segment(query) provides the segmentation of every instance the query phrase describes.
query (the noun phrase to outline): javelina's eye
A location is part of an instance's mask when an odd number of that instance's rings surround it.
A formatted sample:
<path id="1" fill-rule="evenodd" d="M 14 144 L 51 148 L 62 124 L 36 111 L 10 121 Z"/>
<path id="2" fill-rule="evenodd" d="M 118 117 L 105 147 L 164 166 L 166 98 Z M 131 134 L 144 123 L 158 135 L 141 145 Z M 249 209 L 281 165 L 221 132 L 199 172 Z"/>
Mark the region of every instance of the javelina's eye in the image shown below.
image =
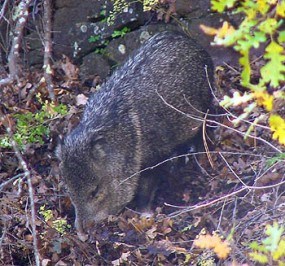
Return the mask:
<path id="1" fill-rule="evenodd" d="M 88 199 L 92 199 L 96 198 L 97 195 L 99 190 L 99 186 L 96 186 L 96 188 L 90 192 L 88 197 L 90 198 Z"/>
<path id="2" fill-rule="evenodd" d="M 97 139 L 93 140 L 92 139 L 91 148 L 92 146 L 91 152 L 92 152 L 91 154 L 95 160 L 99 160 L 99 161 L 106 157 L 106 149 L 108 145 L 107 146 L 106 140 L 102 137 L 99 136 Z"/>

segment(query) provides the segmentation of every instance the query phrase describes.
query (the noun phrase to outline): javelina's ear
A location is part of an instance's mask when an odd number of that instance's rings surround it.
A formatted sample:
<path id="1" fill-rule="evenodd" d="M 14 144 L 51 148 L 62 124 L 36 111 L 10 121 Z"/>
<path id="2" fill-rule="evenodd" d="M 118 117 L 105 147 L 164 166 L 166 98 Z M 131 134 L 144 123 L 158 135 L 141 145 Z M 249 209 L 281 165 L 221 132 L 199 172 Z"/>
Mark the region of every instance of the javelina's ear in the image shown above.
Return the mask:
<path id="1" fill-rule="evenodd" d="M 98 136 L 96 139 L 92 140 L 91 145 L 92 149 L 91 150 L 92 155 L 95 160 L 101 160 L 106 157 L 107 153 L 108 146 L 106 140 L 103 136 Z"/>
<path id="2" fill-rule="evenodd" d="M 61 135 L 59 135 L 58 142 L 58 144 L 55 151 L 56 156 L 61 162 L 63 158 L 63 149 L 64 145 L 63 136 Z"/>

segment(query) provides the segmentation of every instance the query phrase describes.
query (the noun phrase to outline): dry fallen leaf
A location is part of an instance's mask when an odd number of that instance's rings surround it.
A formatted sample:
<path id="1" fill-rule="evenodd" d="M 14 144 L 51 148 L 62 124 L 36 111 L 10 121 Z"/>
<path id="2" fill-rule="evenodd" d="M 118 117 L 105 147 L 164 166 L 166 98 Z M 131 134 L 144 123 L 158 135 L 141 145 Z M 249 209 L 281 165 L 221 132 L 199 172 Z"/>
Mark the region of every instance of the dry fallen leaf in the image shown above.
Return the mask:
<path id="1" fill-rule="evenodd" d="M 61 67 L 65 74 L 67 79 L 70 80 L 76 80 L 78 79 L 79 71 L 78 67 L 73 64 L 72 63 L 70 59 L 67 56 L 63 55 L 63 59 L 61 63 Z"/>
<path id="2" fill-rule="evenodd" d="M 85 105 L 87 103 L 88 97 L 87 98 L 84 94 L 80 94 L 76 96 L 76 104 L 77 106 L 81 105 Z"/>

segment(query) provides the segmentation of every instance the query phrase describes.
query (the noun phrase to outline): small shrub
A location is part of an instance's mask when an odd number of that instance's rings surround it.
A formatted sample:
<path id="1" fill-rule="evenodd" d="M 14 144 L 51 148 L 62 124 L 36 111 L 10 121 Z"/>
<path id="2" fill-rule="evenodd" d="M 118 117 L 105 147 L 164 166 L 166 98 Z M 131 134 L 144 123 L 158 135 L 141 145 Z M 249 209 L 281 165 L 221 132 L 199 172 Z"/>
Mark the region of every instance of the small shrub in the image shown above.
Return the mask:
<path id="1" fill-rule="evenodd" d="M 249 253 L 250 258 L 255 262 L 268 265 L 285 265 L 285 237 L 281 235 L 283 234 L 285 229 L 283 226 L 279 226 L 277 222 L 272 225 L 267 225 L 266 228 L 265 233 L 267 237 L 261 240 L 261 244 L 254 240 L 249 246 L 251 248 L 252 252 Z"/>
<path id="2" fill-rule="evenodd" d="M 71 225 L 68 224 L 66 219 L 62 218 L 58 218 L 56 219 L 53 214 L 52 210 L 48 210 L 45 205 L 44 205 L 40 207 L 39 214 L 43 216 L 45 222 L 47 223 L 60 234 L 63 235 L 71 228 Z"/>
<path id="3" fill-rule="evenodd" d="M 240 54 L 240 58 L 239 62 L 242 67 L 241 78 L 241 83 L 244 87 L 248 88 L 248 92 L 241 94 L 236 94 L 232 97 L 225 96 L 224 100 L 220 104 L 225 107 L 247 104 L 242 114 L 235 122 L 237 123 L 246 118 L 259 106 L 263 107 L 269 116 L 269 125 L 273 134 L 272 138 L 278 141 L 285 146 L 285 121 L 277 112 L 274 107 L 274 100 L 285 100 L 285 94 L 280 87 L 285 82 L 285 54 L 284 49 L 285 35 L 285 31 L 281 26 L 285 17 L 285 1 L 251 0 L 242 1 L 230 0 L 212 0 L 212 9 L 220 13 L 228 11 L 234 14 L 237 13 L 242 14 L 243 20 L 238 27 L 235 28 L 227 22 L 224 22 L 221 28 L 217 29 L 201 25 L 201 27 L 207 34 L 215 36 L 213 44 L 232 47 Z M 259 48 L 261 44 L 265 45 L 263 57 L 265 63 L 259 67 L 259 76 L 258 80 L 252 80 L 250 56 L 250 52 L 254 49 Z M 264 117 L 261 116 L 256 119 L 255 124 Z"/>
<path id="4" fill-rule="evenodd" d="M 54 118 L 59 115 L 63 115 L 67 114 L 67 107 L 62 104 L 55 106 L 54 104 L 47 101 L 43 102 L 40 101 L 42 105 L 41 109 L 37 112 L 33 113 L 29 111 L 22 113 L 13 114 L 12 117 L 15 121 L 15 130 L 13 134 L 14 139 L 21 149 L 24 149 L 25 145 L 30 144 L 38 143 L 42 145 L 44 142 L 44 138 L 49 136 L 49 132 L 48 123 L 49 119 Z M 12 148 L 11 141 L 7 134 L 0 136 L 0 147 L 8 148 Z"/>
<path id="5" fill-rule="evenodd" d="M 120 30 L 114 30 L 113 34 L 112 35 L 111 34 L 112 38 L 122 37 L 126 35 L 126 33 L 130 32 L 130 28 L 126 27 L 125 27 Z"/>
<path id="6" fill-rule="evenodd" d="M 112 0 L 113 4 L 113 10 L 112 10 L 107 18 L 107 21 L 108 25 L 112 25 L 117 15 L 123 13 L 125 9 L 128 9 L 130 4 L 125 0 Z M 143 10 L 146 11 L 154 10 L 156 6 L 160 3 L 160 0 L 141 0 L 138 2 L 142 2 L 143 6 Z"/>
<path id="7" fill-rule="evenodd" d="M 89 37 L 88 41 L 89 43 L 93 43 L 99 41 L 100 40 L 100 36 L 98 35 L 93 35 Z"/>

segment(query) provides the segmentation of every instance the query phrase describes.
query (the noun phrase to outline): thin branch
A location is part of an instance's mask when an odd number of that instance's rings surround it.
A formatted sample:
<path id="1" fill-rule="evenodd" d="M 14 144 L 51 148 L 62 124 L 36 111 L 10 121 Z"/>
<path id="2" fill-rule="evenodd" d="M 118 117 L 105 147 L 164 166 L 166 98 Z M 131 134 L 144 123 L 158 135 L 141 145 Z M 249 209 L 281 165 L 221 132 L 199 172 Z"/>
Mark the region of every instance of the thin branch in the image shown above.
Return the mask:
<path id="1" fill-rule="evenodd" d="M 206 78 L 207 76 L 208 85 L 215 100 L 219 105 L 220 101 L 215 94 L 211 83 L 209 79 L 208 73 L 207 70 L 207 66 L 205 66 Z M 243 119 L 240 119 L 240 121 L 248 124 L 251 126 L 256 127 L 262 128 L 268 130 L 270 130 L 271 129 L 267 126 L 262 125 L 255 122 L 251 122 L 247 120 Z M 224 106 L 218 105 L 227 113 L 222 115 L 223 116 L 227 116 L 227 117 L 230 122 L 229 117 L 232 117 L 234 119 L 238 119 L 238 117 L 231 112 L 226 108 Z M 251 137 L 254 137 L 250 135 L 248 135 Z M 244 135 L 246 135 L 245 132 Z M 227 66 L 229 67 L 228 64 Z"/>
<path id="2" fill-rule="evenodd" d="M 234 196 L 248 189 L 247 187 L 241 187 L 239 190 L 231 192 L 231 193 L 225 195 L 218 198 L 205 203 L 201 203 L 191 206 L 179 206 L 166 203 L 163 203 L 167 206 L 179 209 L 181 209 L 181 210 L 174 212 L 168 216 L 173 217 L 175 217 L 184 213 L 195 210 L 203 208 L 208 207 L 221 201 L 223 201 L 227 199 L 231 199 Z"/>
<path id="3" fill-rule="evenodd" d="M 5 121 L 5 117 L 3 113 L 1 111 L 0 113 L 0 118 L 2 122 L 2 123 L 5 127 L 8 135 L 11 141 L 12 146 L 16 156 L 20 164 L 20 165 L 24 172 L 24 177 L 22 177 L 27 179 L 27 180 L 29 192 L 30 205 L 31 211 L 31 217 L 30 222 L 32 229 L 33 242 L 34 254 L 36 266 L 40 266 L 40 256 L 39 252 L 37 239 L 36 224 L 36 215 L 34 198 L 34 194 L 33 187 L 31 179 L 31 174 L 25 161 L 19 149 L 17 144 L 14 139 L 11 127 L 7 121 Z"/>
<path id="4" fill-rule="evenodd" d="M 0 14 L 0 21 L 1 21 L 5 14 L 7 5 L 8 5 L 9 0 L 5 0 L 5 1 L 2 5 L 1 11 Z"/>
<path id="5" fill-rule="evenodd" d="M 121 185 L 125 182 L 126 182 L 133 177 L 142 173 L 149 170 L 152 170 L 166 163 L 174 160 L 177 159 L 189 156 L 193 156 L 201 154 L 207 154 L 207 152 L 196 152 L 194 153 L 189 153 L 183 154 L 176 156 L 171 157 L 164 160 L 156 164 L 145 168 L 137 172 L 126 178 L 119 183 L 119 185 Z M 253 156 L 257 157 L 264 158 L 264 155 L 251 154 L 247 153 L 234 152 L 230 152 L 212 151 L 207 151 L 213 154 L 222 154 L 241 155 Z"/>
<path id="6" fill-rule="evenodd" d="M 0 80 L 0 86 L 2 86 L 10 84 L 16 80 L 17 79 L 19 83 L 19 79 L 22 74 L 22 68 L 20 62 L 20 50 L 23 37 L 23 34 L 24 30 L 28 17 L 29 12 L 28 11 L 29 5 L 31 4 L 32 0 L 22 0 L 19 4 L 17 8 L 19 9 L 19 15 L 17 18 L 16 26 L 15 27 L 14 34 L 10 51 L 8 58 L 9 75 L 7 78 Z"/>
<path id="7" fill-rule="evenodd" d="M 207 111 L 207 114 L 205 116 L 202 129 L 203 129 L 203 135 L 202 133 L 204 147 L 207 155 L 208 160 L 212 168 L 214 169 L 214 163 L 211 157 L 211 155 L 208 145 L 206 137 L 207 132 L 206 134 L 206 117 L 208 113 Z"/>
<path id="8" fill-rule="evenodd" d="M 3 216 L 1 219 L 3 223 L 3 225 L 1 229 L 2 233 L 1 237 L 0 238 L 0 254 L 1 258 L 4 257 L 4 253 L 3 248 L 2 248 L 5 237 L 7 233 L 7 222 L 5 218 Z"/>
<path id="9" fill-rule="evenodd" d="M 52 79 L 52 70 L 50 60 L 51 60 L 52 52 L 52 36 L 51 34 L 52 30 L 51 15 L 52 17 L 51 6 L 51 0 L 44 0 L 44 5 L 43 3 L 44 9 L 44 31 L 45 35 L 44 40 L 44 66 L 43 64 L 44 71 L 44 75 L 48 90 L 50 98 L 55 101 L 54 89 L 54 85 Z"/>
<path id="10" fill-rule="evenodd" d="M 243 136 L 247 136 L 249 138 L 255 139 L 260 141 L 266 144 L 279 153 L 282 153 L 282 151 L 269 142 L 260 137 L 255 136 L 253 135 L 247 134 L 241 131 L 231 127 L 218 122 L 218 121 L 207 119 L 207 122 L 209 122 L 213 124 L 218 125 L 225 128 L 233 131 L 238 133 Z M 172 105 L 170 104 L 156 91 L 158 95 L 166 105 L 178 112 L 194 120 L 199 121 L 202 123 L 203 123 L 204 119 L 199 116 L 191 115 L 184 112 L 178 109 Z M 260 125 L 255 125 L 258 126 Z"/>
<path id="11" fill-rule="evenodd" d="M 220 156 L 226 164 L 227 166 L 233 174 L 239 181 L 240 182 L 241 182 L 243 186 L 247 187 L 247 186 L 243 181 L 236 173 L 233 169 L 229 164 L 225 158 L 222 154 L 219 154 Z"/>
<path id="12" fill-rule="evenodd" d="M 20 173 L 22 174 L 19 174 L 11 178 L 5 182 L 1 183 L 0 188 L 0 192 L 7 186 L 11 183 L 17 179 L 18 179 L 24 176 L 24 174 Z"/>
<path id="13" fill-rule="evenodd" d="M 192 206 L 179 206 L 166 203 L 164 203 L 166 206 L 176 208 L 181 210 L 174 212 L 168 216 L 171 217 L 175 217 L 180 215 L 184 213 L 203 208 L 211 206 L 219 202 L 227 200 L 232 199 L 232 197 L 246 190 L 253 190 L 268 189 L 281 186 L 281 185 L 285 184 L 285 181 L 283 181 L 276 184 L 267 186 L 243 186 L 239 189 L 230 193 L 213 200 L 209 202 L 204 203 L 200 203 Z"/>

